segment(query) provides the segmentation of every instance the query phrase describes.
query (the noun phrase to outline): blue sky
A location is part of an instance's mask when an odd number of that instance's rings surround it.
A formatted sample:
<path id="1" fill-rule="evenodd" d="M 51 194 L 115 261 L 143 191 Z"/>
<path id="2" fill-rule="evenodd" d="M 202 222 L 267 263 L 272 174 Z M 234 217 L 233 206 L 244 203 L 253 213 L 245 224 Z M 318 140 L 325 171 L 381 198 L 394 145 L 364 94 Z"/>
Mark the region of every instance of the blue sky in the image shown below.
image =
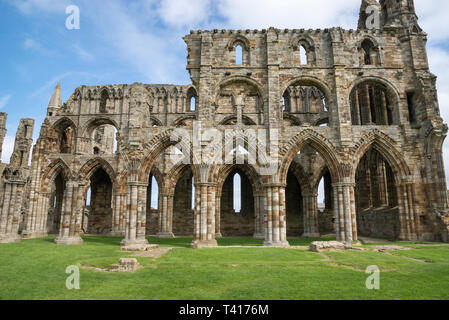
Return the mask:
<path id="1" fill-rule="evenodd" d="M 232 28 L 237 29 L 255 28 L 260 29 L 272 26 L 280 28 L 321 28 L 339 26 L 356 29 L 360 0 L 178 0 L 30 0 L 0 0 L 0 39 L 2 46 L 0 53 L 0 112 L 8 112 L 7 133 L 2 160 L 7 163 L 13 146 L 15 132 L 20 118 L 28 117 L 37 120 L 33 136 L 37 137 L 54 87 L 60 81 L 62 88 L 63 100 L 67 100 L 77 86 L 142 82 L 147 83 L 165 83 L 188 84 L 190 80 L 185 69 L 186 51 L 182 37 L 192 29 Z M 446 26 L 449 15 L 449 1 L 433 0 L 414 0 L 421 26 L 429 35 L 428 53 L 432 72 L 439 76 L 438 82 L 440 105 L 444 119 L 449 121 L 449 30 Z M 64 26 L 68 16 L 65 12 L 67 6 L 73 4 L 80 8 L 81 25 L 79 30 L 69 30 Z M 446 170 L 449 170 L 449 141 L 445 145 Z"/>

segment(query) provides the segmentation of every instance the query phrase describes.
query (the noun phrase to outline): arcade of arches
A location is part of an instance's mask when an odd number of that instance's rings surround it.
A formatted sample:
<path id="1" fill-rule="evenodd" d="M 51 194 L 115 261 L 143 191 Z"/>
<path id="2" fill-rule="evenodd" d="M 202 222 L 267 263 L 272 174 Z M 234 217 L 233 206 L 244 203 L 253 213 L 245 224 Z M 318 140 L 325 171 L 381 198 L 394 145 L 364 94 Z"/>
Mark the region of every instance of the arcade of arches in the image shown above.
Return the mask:
<path id="1" fill-rule="evenodd" d="M 160 237 L 193 236 L 193 248 L 216 246 L 218 237 L 253 237 L 263 239 L 266 246 L 289 246 L 288 239 L 296 237 L 316 238 L 332 233 L 339 242 L 359 243 L 359 236 L 414 240 L 447 241 L 449 237 L 449 210 L 442 147 L 448 130 L 439 113 L 435 80 L 424 57 L 426 35 L 415 25 L 407 29 L 388 28 L 388 32 L 371 32 L 361 24 L 357 32 L 336 28 L 321 30 L 290 29 L 193 31 L 183 38 L 187 46 L 187 70 L 192 81 L 190 85 L 130 84 L 80 86 L 63 104 L 60 84 L 54 91 L 36 142 L 33 147 L 33 119 L 21 119 L 10 164 L 1 164 L 0 204 L 0 243 L 55 234 L 55 244 L 82 244 L 82 235 L 110 235 L 123 237 L 122 246 L 147 245 L 149 235 Z M 6 131 L 6 114 L 0 113 L 0 154 Z M 401 23 L 410 22 L 414 15 L 409 14 Z"/>

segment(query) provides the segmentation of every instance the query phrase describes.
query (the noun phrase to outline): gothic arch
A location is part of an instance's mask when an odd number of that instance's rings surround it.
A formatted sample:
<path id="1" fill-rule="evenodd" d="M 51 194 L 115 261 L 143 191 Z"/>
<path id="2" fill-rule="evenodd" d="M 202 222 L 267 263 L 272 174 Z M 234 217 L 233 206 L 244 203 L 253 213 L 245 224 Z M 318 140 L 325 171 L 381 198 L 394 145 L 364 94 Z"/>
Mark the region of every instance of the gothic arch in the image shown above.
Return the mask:
<path id="1" fill-rule="evenodd" d="M 400 101 L 400 94 L 398 89 L 388 80 L 381 77 L 373 76 L 364 76 L 356 79 L 349 87 L 350 89 L 349 93 L 352 93 L 355 88 L 359 85 L 366 82 L 377 83 L 381 84 L 386 88 L 388 96 L 392 99 L 392 103 L 395 105 L 398 105 Z"/>
<path id="2" fill-rule="evenodd" d="M 172 124 L 172 126 L 179 127 L 184 125 L 184 121 L 191 120 L 196 120 L 196 116 L 192 115 L 191 116 L 187 116 L 181 117 L 175 120 Z"/>
<path id="3" fill-rule="evenodd" d="M 48 165 L 42 176 L 41 183 L 41 188 L 44 192 L 48 192 L 48 187 L 50 182 L 51 183 L 56 178 L 59 173 L 62 173 L 64 178 L 66 181 L 71 180 L 73 176 L 69 167 L 63 159 L 58 159 L 53 161 L 50 165 Z"/>
<path id="4" fill-rule="evenodd" d="M 151 124 L 154 128 L 154 126 L 158 127 L 163 126 L 162 120 L 161 122 L 158 118 L 157 118 L 153 116 L 150 117 Z"/>
<path id="5" fill-rule="evenodd" d="M 86 182 L 86 192 L 90 184 L 88 182 L 93 174 L 100 168 L 106 172 L 110 179 L 112 183 L 113 190 L 116 191 L 118 186 L 115 172 L 109 162 L 101 158 L 95 158 L 89 160 L 80 167 L 79 174 L 80 180 Z"/>
<path id="6" fill-rule="evenodd" d="M 228 165 L 220 167 L 215 167 L 212 175 L 217 183 L 217 194 L 221 194 L 222 189 L 224 183 L 231 172 L 235 169 L 242 171 L 247 177 L 251 183 L 254 192 L 261 191 L 262 186 L 261 182 L 261 178 L 257 172 L 257 170 L 251 165 L 245 164 L 243 165 Z"/>
<path id="7" fill-rule="evenodd" d="M 217 181 L 217 173 L 220 169 L 222 165 L 226 160 L 226 156 L 225 152 L 236 148 L 234 141 L 238 140 L 243 142 L 243 146 L 249 155 L 248 158 L 252 163 L 244 163 L 251 165 L 262 178 L 264 181 L 267 180 L 275 173 L 273 169 L 266 153 L 260 150 L 267 150 L 264 146 L 259 143 L 257 137 L 249 137 L 243 134 L 238 134 L 232 133 L 228 136 L 224 136 L 219 145 L 215 145 L 209 146 L 210 150 L 216 150 L 217 147 L 221 147 L 212 160 L 212 164 L 208 170 L 207 181 L 212 182 Z"/>
<path id="8" fill-rule="evenodd" d="M 261 99 L 261 101 L 265 101 L 265 92 L 262 84 L 261 84 L 256 80 L 249 77 L 239 76 L 232 76 L 222 81 L 214 88 L 212 97 L 216 97 L 214 99 L 215 104 L 217 104 L 220 93 L 223 87 L 224 87 L 234 82 L 245 82 L 255 87 L 257 90 Z"/>
<path id="9" fill-rule="evenodd" d="M 307 145 L 311 146 L 321 155 L 329 169 L 333 181 L 337 182 L 341 180 L 342 176 L 337 151 L 330 141 L 320 134 L 315 131 L 310 129 L 306 129 L 294 137 L 282 148 L 280 153 L 281 159 L 280 167 L 278 171 L 278 178 L 281 183 L 286 183 L 287 179 L 288 170 L 294 158 L 303 147 Z"/>
<path id="10" fill-rule="evenodd" d="M 247 50 L 249 53 L 250 47 L 250 41 L 245 37 L 241 35 L 238 35 L 229 41 L 227 47 L 229 51 L 232 51 L 237 44 L 242 44 L 245 50 Z"/>
<path id="11" fill-rule="evenodd" d="M 353 164 L 351 174 L 351 178 L 355 178 L 357 168 L 361 159 L 371 147 L 377 150 L 388 162 L 393 170 L 396 182 L 408 180 L 411 175 L 411 171 L 402 154 L 396 149 L 395 144 L 391 139 L 380 131 L 376 130 L 377 131 L 372 131 L 361 137 L 355 146 L 352 152 L 352 162 Z"/>
<path id="12" fill-rule="evenodd" d="M 332 100 L 333 95 L 327 84 L 323 81 L 318 78 L 311 76 L 300 76 L 292 79 L 285 83 L 282 88 L 281 92 L 282 96 L 286 90 L 291 86 L 297 84 L 305 85 L 310 86 L 314 86 L 318 88 L 325 96 L 327 102 L 330 103 Z"/>
<path id="13" fill-rule="evenodd" d="M 226 117 L 218 124 L 221 125 L 227 125 L 234 120 L 237 121 L 237 117 L 235 115 L 231 115 L 231 116 Z M 242 120 L 243 124 L 248 125 L 256 125 L 256 123 L 250 117 L 243 115 L 242 116 Z"/>
<path id="14" fill-rule="evenodd" d="M 159 155 L 171 146 L 181 146 L 183 150 L 189 150 L 190 156 L 189 163 L 200 163 L 192 149 L 190 138 L 186 141 L 184 134 L 192 135 L 186 129 L 185 132 L 173 129 L 169 129 L 156 136 L 152 139 L 144 146 L 144 150 L 148 150 L 143 158 L 138 163 L 137 167 L 134 166 L 137 176 L 138 181 L 145 183 L 147 183 L 154 163 Z M 195 176 L 196 168 L 192 165 L 192 170 Z"/>
<path id="15" fill-rule="evenodd" d="M 119 133 L 119 128 L 120 128 L 116 121 L 110 117 L 96 117 L 92 119 L 91 119 L 84 124 L 81 131 L 82 133 L 81 137 L 90 137 L 90 136 L 95 128 L 96 128 L 103 125 L 110 125 L 114 126 L 117 130 Z"/>
<path id="16" fill-rule="evenodd" d="M 77 130 L 78 128 L 74 121 L 68 117 L 63 117 L 55 121 L 55 122 L 51 127 L 54 129 L 52 130 L 58 131 L 59 127 L 63 125 L 64 125 L 67 127 L 73 127 L 73 128 L 75 132 L 75 136 L 76 136 Z"/>

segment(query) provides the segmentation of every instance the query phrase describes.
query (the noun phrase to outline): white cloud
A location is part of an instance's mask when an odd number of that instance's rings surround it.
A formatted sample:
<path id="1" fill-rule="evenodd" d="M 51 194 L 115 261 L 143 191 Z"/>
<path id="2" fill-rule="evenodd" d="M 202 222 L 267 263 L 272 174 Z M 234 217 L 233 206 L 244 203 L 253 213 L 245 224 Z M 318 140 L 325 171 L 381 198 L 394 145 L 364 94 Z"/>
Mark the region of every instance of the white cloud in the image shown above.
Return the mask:
<path id="1" fill-rule="evenodd" d="M 2 154 L 1 159 L 2 163 L 9 163 L 11 155 L 12 155 L 14 149 L 15 137 L 11 136 L 6 136 L 3 143 Z"/>
<path id="2" fill-rule="evenodd" d="M 6 95 L 2 97 L 0 97 L 0 109 L 4 108 L 9 101 L 11 97 L 11 95 Z"/>
<path id="3" fill-rule="evenodd" d="M 447 21 L 449 14 L 449 1 L 433 0 L 415 0 L 415 6 L 417 14 L 419 18 L 419 23 L 422 28 L 429 34 L 429 39 L 432 41 L 442 41 L 449 38 L 449 34 L 447 26 Z"/>
<path id="4" fill-rule="evenodd" d="M 281 28 L 323 28 L 337 26 L 348 28 L 355 28 L 357 25 L 357 17 L 355 14 L 360 5 L 360 0 L 323 0 L 309 1 L 287 0 L 274 1 L 270 0 L 219 0 L 218 5 L 218 9 L 221 15 L 227 19 L 229 27 L 236 28 L 267 28 L 271 26 Z"/>
<path id="5" fill-rule="evenodd" d="M 206 21 L 211 14 L 211 0 L 162 0 L 159 9 L 158 7 L 158 12 L 160 16 L 165 23 L 176 27 L 193 26 L 197 25 Z"/>
<path id="6" fill-rule="evenodd" d="M 102 36 L 101 40 L 108 46 L 111 47 L 117 56 L 122 62 L 131 66 L 137 70 L 145 78 L 141 81 L 156 82 L 177 82 L 186 74 L 182 66 L 185 64 L 185 56 L 179 54 L 179 49 L 185 50 L 180 34 L 169 29 L 160 30 L 154 23 L 158 18 L 155 13 L 147 8 L 148 4 L 143 2 L 136 6 L 126 7 L 122 2 L 115 0 L 110 0 L 108 3 L 108 14 L 100 14 L 104 9 L 103 5 L 90 4 L 89 16 Z M 147 11 L 143 11 L 146 7 Z"/>

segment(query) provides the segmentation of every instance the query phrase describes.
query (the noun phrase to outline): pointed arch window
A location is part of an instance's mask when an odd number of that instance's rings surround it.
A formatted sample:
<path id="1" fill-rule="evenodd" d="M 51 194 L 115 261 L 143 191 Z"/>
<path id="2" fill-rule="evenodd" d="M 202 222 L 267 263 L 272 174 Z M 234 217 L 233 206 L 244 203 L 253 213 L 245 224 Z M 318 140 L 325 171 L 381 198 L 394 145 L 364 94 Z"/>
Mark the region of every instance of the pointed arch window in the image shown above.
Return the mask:
<path id="1" fill-rule="evenodd" d="M 235 213 L 240 213 L 241 211 L 242 198 L 241 195 L 242 195 L 241 190 L 242 185 L 241 181 L 241 177 L 239 173 L 234 174 L 233 183 L 233 208 Z"/>

